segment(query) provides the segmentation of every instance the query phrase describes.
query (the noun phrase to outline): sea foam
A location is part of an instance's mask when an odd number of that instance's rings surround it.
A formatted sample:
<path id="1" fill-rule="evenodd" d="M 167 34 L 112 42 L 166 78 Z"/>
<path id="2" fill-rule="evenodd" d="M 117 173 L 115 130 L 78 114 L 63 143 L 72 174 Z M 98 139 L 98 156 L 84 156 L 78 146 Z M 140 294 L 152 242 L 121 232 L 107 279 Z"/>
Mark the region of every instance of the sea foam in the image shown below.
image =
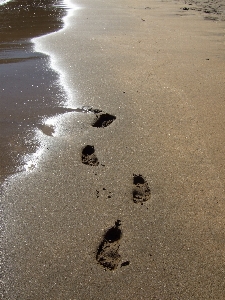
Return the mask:
<path id="1" fill-rule="evenodd" d="M 0 0 L 0 5 L 3 5 L 13 0 Z"/>

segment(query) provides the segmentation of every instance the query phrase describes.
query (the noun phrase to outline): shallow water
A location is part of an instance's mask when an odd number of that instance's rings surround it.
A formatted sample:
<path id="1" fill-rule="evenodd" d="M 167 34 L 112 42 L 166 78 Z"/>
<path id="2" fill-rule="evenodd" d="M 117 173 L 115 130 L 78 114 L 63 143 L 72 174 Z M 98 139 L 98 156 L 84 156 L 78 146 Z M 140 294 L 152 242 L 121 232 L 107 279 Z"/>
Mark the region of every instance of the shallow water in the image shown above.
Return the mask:
<path id="1" fill-rule="evenodd" d="M 0 36 L 1 40 L 0 49 L 0 139 L 0 182 L 3 182 L 6 177 L 25 168 L 23 158 L 26 154 L 31 153 L 36 151 L 39 141 L 35 139 L 35 128 L 42 128 L 43 118 L 54 115 L 63 111 L 62 105 L 65 96 L 64 92 L 58 82 L 58 74 L 49 67 L 49 59 L 46 55 L 34 51 L 34 46 L 30 39 L 58 30 L 63 27 L 63 18 L 66 13 L 65 6 L 62 1 L 53 0 L 43 1 L 35 1 L 22 0 L 8 2 L 0 6 L 0 15 L 1 23 Z"/>

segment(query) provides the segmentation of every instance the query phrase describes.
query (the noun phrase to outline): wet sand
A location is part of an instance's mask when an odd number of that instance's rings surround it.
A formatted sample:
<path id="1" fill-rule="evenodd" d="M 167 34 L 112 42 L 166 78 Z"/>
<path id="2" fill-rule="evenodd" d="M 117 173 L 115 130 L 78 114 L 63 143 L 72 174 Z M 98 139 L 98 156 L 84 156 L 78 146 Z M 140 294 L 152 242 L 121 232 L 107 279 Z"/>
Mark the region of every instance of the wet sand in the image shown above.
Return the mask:
<path id="1" fill-rule="evenodd" d="M 4 276 L 5 299 L 158 299 L 224 299 L 224 245 L 225 206 L 224 187 L 224 117 L 224 27 L 224 22 L 206 21 L 199 12 L 182 10 L 181 2 L 163 1 L 106 1 L 75 1 L 79 8 L 69 20 L 65 30 L 38 40 L 38 48 L 53 55 L 56 68 L 62 72 L 63 80 L 70 89 L 70 103 L 75 107 L 89 106 L 96 110 L 89 113 L 66 113 L 58 121 L 60 128 L 56 137 L 46 138 L 46 148 L 37 168 L 27 174 L 23 173 L 8 181 L 3 197 L 4 223 Z M 108 119 L 100 122 L 101 115 L 107 113 L 114 117 L 108 124 Z"/>

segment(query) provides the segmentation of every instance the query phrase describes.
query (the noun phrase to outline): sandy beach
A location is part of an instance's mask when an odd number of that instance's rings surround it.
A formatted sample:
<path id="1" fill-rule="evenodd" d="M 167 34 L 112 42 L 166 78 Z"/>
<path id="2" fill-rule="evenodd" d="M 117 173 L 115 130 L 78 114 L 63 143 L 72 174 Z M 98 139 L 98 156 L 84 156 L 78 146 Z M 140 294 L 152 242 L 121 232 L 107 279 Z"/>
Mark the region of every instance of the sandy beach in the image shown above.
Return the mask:
<path id="1" fill-rule="evenodd" d="M 67 107 L 73 109 L 87 107 L 83 110 L 65 113 L 54 122 L 55 136 L 43 135 L 44 147 L 36 168 L 16 175 L 6 181 L 2 197 L 3 225 L 3 299 L 39 300 L 128 299 L 154 299 L 167 300 L 182 299 L 223 300 L 225 296 L 225 243 L 224 148 L 225 144 L 224 125 L 225 64 L 224 23 L 221 18 L 206 20 L 202 10 L 183 8 L 196 5 L 202 8 L 200 1 L 188 2 L 151 0 L 138 1 L 70 0 L 71 10 L 63 30 L 34 40 L 36 49 L 51 56 L 51 65 L 59 74 L 67 95 Z"/>

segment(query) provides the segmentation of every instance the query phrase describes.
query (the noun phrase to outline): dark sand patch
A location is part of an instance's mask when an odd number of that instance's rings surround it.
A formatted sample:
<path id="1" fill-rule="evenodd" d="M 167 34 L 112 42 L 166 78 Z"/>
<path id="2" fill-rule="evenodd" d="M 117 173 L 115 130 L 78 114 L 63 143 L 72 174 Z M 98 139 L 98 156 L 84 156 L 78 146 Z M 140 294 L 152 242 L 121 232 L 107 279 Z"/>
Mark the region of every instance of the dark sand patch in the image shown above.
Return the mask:
<path id="1" fill-rule="evenodd" d="M 44 124 L 40 124 L 38 127 L 45 135 L 49 136 L 53 136 L 53 135 L 55 131 L 54 126 Z"/>
<path id="2" fill-rule="evenodd" d="M 130 261 L 126 261 L 122 263 L 121 262 L 121 267 L 128 266 L 130 263 Z"/>
<path id="3" fill-rule="evenodd" d="M 218 1 L 212 0 L 185 0 L 186 7 L 180 8 L 185 11 L 197 11 L 201 12 L 206 20 L 211 20 L 216 21 L 220 20 L 221 21 L 225 21 L 225 1 L 223 0 L 216 0 Z"/>
<path id="4" fill-rule="evenodd" d="M 99 246 L 96 257 L 97 262 L 102 265 L 105 269 L 113 270 L 117 268 L 121 260 L 121 257 L 118 251 L 119 251 L 120 244 L 120 240 L 122 236 L 121 225 L 121 221 L 117 219 L 114 226 L 109 229 L 105 234 L 102 241 Z"/>
<path id="5" fill-rule="evenodd" d="M 149 200 L 151 196 L 151 191 L 149 187 L 147 182 L 143 176 L 139 174 L 140 175 L 135 175 L 134 173 L 133 178 L 133 183 L 134 187 L 133 192 L 133 199 L 134 203 L 139 203 L 143 204 L 143 202 L 145 202 Z"/>

